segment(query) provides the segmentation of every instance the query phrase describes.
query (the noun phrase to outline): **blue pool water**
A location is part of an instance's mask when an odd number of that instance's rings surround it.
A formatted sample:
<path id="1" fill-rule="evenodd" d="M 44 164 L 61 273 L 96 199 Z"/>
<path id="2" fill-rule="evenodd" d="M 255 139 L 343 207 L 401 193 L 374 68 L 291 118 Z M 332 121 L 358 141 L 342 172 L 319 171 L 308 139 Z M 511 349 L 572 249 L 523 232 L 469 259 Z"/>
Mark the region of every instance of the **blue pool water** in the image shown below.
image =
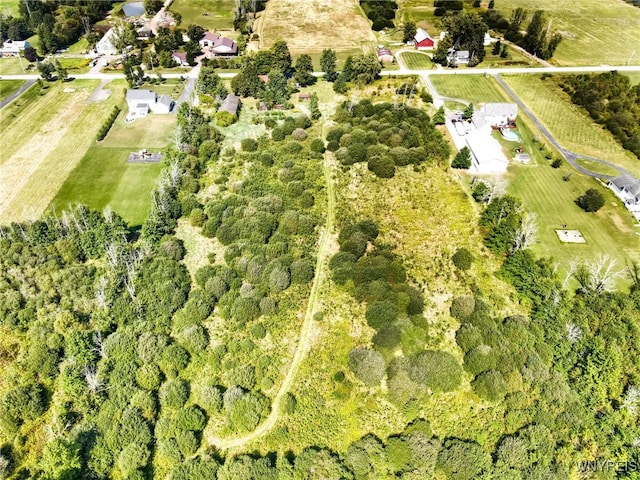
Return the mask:
<path id="1" fill-rule="evenodd" d="M 126 17 L 137 16 L 143 15 L 145 13 L 145 9 L 143 3 L 144 2 L 130 2 L 132 3 L 127 3 L 123 5 L 122 9 Z"/>
<path id="2" fill-rule="evenodd" d="M 519 135 L 515 131 L 508 129 L 504 129 L 506 130 L 502 130 L 502 134 L 505 139 L 512 141 L 519 141 L 520 139 Z"/>

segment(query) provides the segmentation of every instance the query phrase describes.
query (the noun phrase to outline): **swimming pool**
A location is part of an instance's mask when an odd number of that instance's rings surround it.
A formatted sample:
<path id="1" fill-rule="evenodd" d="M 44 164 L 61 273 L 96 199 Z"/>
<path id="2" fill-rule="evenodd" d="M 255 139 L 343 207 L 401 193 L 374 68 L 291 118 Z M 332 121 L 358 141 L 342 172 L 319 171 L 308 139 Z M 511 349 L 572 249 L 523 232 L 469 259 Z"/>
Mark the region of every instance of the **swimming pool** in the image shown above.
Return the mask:
<path id="1" fill-rule="evenodd" d="M 126 3 L 121 7 L 126 17 L 139 16 L 143 15 L 145 12 L 144 3 L 139 1 L 135 2 Z"/>
<path id="2" fill-rule="evenodd" d="M 505 129 L 501 131 L 502 135 L 506 140 L 513 141 L 519 141 L 520 139 L 519 134 L 514 131 L 510 129 Z"/>

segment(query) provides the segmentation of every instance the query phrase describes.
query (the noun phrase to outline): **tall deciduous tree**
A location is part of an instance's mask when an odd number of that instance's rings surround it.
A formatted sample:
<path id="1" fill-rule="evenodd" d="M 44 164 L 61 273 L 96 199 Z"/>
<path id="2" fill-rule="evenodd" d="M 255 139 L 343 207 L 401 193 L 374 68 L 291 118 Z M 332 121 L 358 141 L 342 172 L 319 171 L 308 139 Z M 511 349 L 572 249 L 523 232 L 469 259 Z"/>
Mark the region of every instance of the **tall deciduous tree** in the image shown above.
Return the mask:
<path id="1" fill-rule="evenodd" d="M 313 65 L 311 57 L 307 53 L 299 56 L 297 60 L 296 60 L 294 77 L 301 86 L 305 86 L 313 84 L 315 82 L 315 78 L 312 73 L 313 71 Z"/>
<path id="2" fill-rule="evenodd" d="M 415 22 L 414 22 L 409 21 L 405 23 L 404 28 L 403 42 L 405 43 L 413 41 L 417 31 Z"/>
<path id="3" fill-rule="evenodd" d="M 272 63 L 271 64 L 272 68 L 284 73 L 290 69 L 292 64 L 291 55 L 288 46 L 286 42 L 282 40 L 277 40 L 273 45 L 270 50 Z"/>
<path id="4" fill-rule="evenodd" d="M 362 85 L 372 83 L 377 77 L 381 71 L 381 67 L 380 63 L 374 55 L 358 54 L 353 57 L 353 78 L 358 84 Z"/>
<path id="5" fill-rule="evenodd" d="M 453 45 L 458 47 L 461 50 L 468 50 L 470 54 L 470 64 L 475 65 L 484 59 L 484 37 L 488 27 L 477 13 L 473 12 L 468 12 L 457 15 L 447 16 L 443 18 L 443 23 L 452 39 Z"/>

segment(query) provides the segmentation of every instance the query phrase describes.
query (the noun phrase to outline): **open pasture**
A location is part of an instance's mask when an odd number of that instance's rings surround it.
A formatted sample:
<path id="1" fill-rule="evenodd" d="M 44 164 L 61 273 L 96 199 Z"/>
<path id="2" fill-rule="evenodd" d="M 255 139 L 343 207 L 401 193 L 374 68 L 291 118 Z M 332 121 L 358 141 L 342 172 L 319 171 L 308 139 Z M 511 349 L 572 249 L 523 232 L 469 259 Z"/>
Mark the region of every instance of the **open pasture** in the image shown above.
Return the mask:
<path id="1" fill-rule="evenodd" d="M 572 104 L 568 96 L 557 85 L 553 79 L 542 80 L 540 77 L 532 75 L 510 75 L 503 78 L 555 137 L 563 147 L 578 153 L 604 159 L 625 168 L 636 175 L 640 175 L 640 161 L 630 153 L 624 150 L 611 134 L 591 119 L 588 114 L 578 106 Z"/>
<path id="2" fill-rule="evenodd" d="M 181 14 L 182 18 L 182 25 L 197 24 L 208 30 L 233 29 L 234 12 L 236 4 L 236 0 L 174 0 L 171 5 L 170 10 Z"/>
<path id="3" fill-rule="evenodd" d="M 41 215 L 65 180 L 95 140 L 97 130 L 120 97 L 115 94 L 103 103 L 88 103 L 87 99 L 99 81 L 77 81 L 51 86 L 45 95 L 40 97 L 34 88 L 25 93 L 33 91 L 37 94 L 25 99 L 19 98 L 19 115 L 1 115 L 0 120 L 0 133 L 3 139 L 3 154 L 0 158 L 0 176 L 3 180 L 0 184 L 0 223 L 32 219 Z"/>
<path id="4" fill-rule="evenodd" d="M 640 63 L 640 54 L 637 49 L 640 44 L 640 9 L 620 0 L 584 0 L 577 2 L 570 0 L 556 0 L 552 2 L 545 2 L 536 7 L 529 0 L 507 0 L 495 3 L 497 7 L 508 20 L 513 9 L 521 7 L 530 12 L 538 8 L 545 10 L 553 20 L 553 28 L 563 34 L 564 38 L 555 52 L 552 62 L 561 65 L 593 65 L 604 64 L 619 65 Z"/>
<path id="5" fill-rule="evenodd" d="M 509 101 L 509 98 L 501 87 L 493 78 L 481 75 L 434 75 L 429 77 L 433 85 L 440 95 L 448 97 L 466 100 L 471 102 L 477 107 L 480 103 Z"/>
<path id="6" fill-rule="evenodd" d="M 337 51 L 350 51 L 365 47 L 367 51 L 375 39 L 368 20 L 364 15 L 356 0 L 311 0 L 303 2 L 296 0 L 271 0 L 266 4 L 266 8 L 260 15 L 260 22 L 259 33 L 261 37 L 261 48 L 268 48 L 279 39 L 286 40 L 292 53 L 301 53 L 320 52 L 326 48 L 331 48 Z"/>

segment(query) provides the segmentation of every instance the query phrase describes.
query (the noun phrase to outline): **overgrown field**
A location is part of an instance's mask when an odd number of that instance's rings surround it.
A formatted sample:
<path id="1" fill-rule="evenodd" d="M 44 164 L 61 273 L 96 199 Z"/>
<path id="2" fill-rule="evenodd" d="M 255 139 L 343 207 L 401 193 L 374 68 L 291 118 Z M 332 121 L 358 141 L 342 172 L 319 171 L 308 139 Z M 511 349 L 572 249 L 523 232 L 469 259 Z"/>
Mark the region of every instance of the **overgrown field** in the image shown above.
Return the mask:
<path id="1" fill-rule="evenodd" d="M 292 53 L 301 53 L 320 52 L 326 48 L 331 48 L 337 51 L 350 51 L 359 49 L 364 47 L 368 50 L 374 39 L 368 20 L 363 14 L 356 0 L 313 0 L 302 2 L 295 0 L 270 0 L 266 5 L 265 11 L 261 14 L 259 31 L 262 48 L 270 48 L 275 41 L 280 39 L 286 41 Z"/>
<path id="2" fill-rule="evenodd" d="M 171 5 L 170 10 L 181 14 L 183 25 L 195 24 L 199 25 L 208 30 L 229 29 L 233 29 L 234 11 L 236 4 L 235 0 L 174 0 Z"/>
<path id="3" fill-rule="evenodd" d="M 592 120 L 580 107 L 573 105 L 568 97 L 557 85 L 552 78 L 544 80 L 537 76 L 529 75 L 506 75 L 502 77 L 548 129 L 563 147 L 576 152 L 604 159 L 617 164 L 640 176 L 640 161 L 621 147 L 609 132 Z"/>
<path id="4" fill-rule="evenodd" d="M 36 218 L 45 210 L 69 174 L 83 157 L 95 140 L 96 132 L 113 106 L 121 101 L 121 95 L 115 94 L 102 103 L 87 103 L 87 99 L 94 88 L 98 85 L 99 81 L 75 81 L 71 83 L 53 85 L 40 97 L 36 88 L 31 89 L 9 107 L 13 109 L 12 114 L 0 117 L 0 133 L 3 138 L 3 154 L 0 161 L 0 173 L 4 180 L 0 184 L 0 223 Z"/>
<path id="5" fill-rule="evenodd" d="M 602 64 L 623 65 L 630 61 L 632 65 L 640 63 L 639 52 L 634 53 L 640 43 L 640 9 L 618 0 L 584 0 L 578 4 L 570 0 L 561 0 L 545 3 L 535 7 L 527 0 L 504 0 L 496 3 L 496 7 L 508 20 L 514 8 L 521 7 L 531 12 L 537 8 L 545 10 L 553 20 L 553 28 L 563 34 L 564 38 L 558 47 L 551 62 L 561 65 L 597 65 Z"/>
<path id="6" fill-rule="evenodd" d="M 477 107 L 480 103 L 509 101 L 510 98 L 493 78 L 481 75 L 434 75 L 429 78 L 440 95 L 470 101 Z"/>

